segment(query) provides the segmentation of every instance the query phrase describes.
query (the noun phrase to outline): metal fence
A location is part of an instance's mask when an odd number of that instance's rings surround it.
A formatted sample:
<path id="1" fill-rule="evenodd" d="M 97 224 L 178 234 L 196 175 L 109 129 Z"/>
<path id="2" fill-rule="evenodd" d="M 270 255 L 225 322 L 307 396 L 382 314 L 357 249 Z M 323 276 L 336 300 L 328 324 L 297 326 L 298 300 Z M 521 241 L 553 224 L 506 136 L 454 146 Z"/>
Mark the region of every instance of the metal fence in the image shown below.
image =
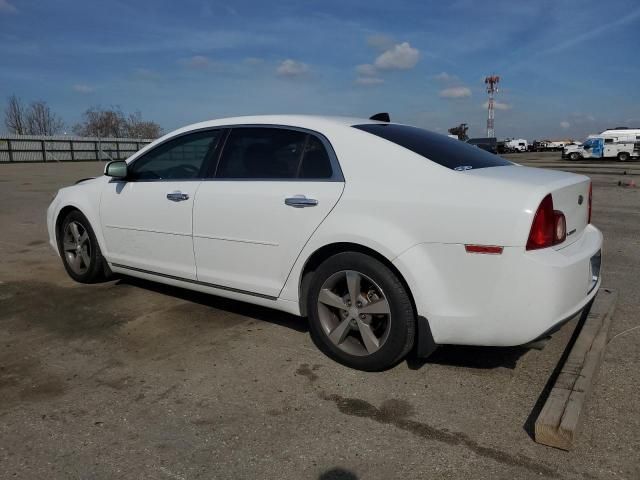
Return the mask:
<path id="1" fill-rule="evenodd" d="M 55 162 L 78 161 L 101 161 L 124 160 L 143 147 L 154 140 L 148 139 L 115 138 L 74 137 L 68 136 L 17 136 L 0 136 L 0 163 L 19 162 Z"/>

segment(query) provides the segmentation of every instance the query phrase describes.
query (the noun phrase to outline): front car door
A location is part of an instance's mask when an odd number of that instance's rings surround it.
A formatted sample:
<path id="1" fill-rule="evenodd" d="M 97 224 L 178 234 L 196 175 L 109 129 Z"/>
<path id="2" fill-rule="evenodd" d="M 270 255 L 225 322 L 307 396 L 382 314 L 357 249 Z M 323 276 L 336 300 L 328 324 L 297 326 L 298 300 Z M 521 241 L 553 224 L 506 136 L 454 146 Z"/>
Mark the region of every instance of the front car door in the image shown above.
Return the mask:
<path id="1" fill-rule="evenodd" d="M 119 267 L 196 280 L 192 233 L 192 219 L 193 201 L 206 167 L 207 159 L 212 156 L 222 132 L 217 129 L 186 134 L 162 143 L 129 164 L 127 178 L 123 180 L 111 180 L 102 192 L 100 211 L 102 228 L 107 250 L 105 254 L 108 261 Z"/>
<path id="2" fill-rule="evenodd" d="M 334 207 L 343 190 L 344 182 L 334 153 L 328 141 L 319 134 L 293 128 L 252 126 L 248 127 L 233 127 L 228 134 L 212 179 L 204 181 L 198 191 L 194 207 L 194 247 L 199 281 L 246 293 L 269 297 L 278 296 L 298 255 L 314 231 Z"/>

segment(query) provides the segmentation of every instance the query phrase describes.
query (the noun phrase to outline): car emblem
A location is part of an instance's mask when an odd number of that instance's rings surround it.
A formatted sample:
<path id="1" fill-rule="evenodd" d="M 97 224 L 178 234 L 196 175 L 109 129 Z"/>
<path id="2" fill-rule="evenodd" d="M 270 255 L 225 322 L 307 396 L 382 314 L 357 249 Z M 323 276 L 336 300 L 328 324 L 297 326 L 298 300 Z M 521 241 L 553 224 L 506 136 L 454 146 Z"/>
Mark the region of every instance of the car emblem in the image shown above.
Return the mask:
<path id="1" fill-rule="evenodd" d="M 583 197 L 584 196 L 580 195 L 578 197 L 578 205 L 582 205 L 583 201 Z"/>

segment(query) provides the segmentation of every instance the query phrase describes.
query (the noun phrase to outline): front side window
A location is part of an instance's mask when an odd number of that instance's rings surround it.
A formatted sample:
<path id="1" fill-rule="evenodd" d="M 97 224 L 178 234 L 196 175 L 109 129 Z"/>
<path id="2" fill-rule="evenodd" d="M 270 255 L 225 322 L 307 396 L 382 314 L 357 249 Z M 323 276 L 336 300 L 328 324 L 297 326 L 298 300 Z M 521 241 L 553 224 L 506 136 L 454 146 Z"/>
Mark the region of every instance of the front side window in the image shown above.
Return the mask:
<path id="1" fill-rule="evenodd" d="M 294 179 L 298 178 L 311 179 L 315 178 L 319 179 L 330 178 L 332 173 L 330 161 L 323 144 L 314 136 L 301 131 L 278 128 L 245 127 L 247 128 L 234 128 L 230 133 L 225 143 L 223 152 L 216 171 L 216 178 L 227 179 Z"/>
<path id="2" fill-rule="evenodd" d="M 220 130 L 211 130 L 184 135 L 160 145 L 133 162 L 129 167 L 128 175 L 133 180 L 165 180 L 194 179 L 199 178 L 206 158 L 213 153 L 220 135 Z"/>
<path id="3" fill-rule="evenodd" d="M 377 124 L 354 125 L 353 127 L 377 136 L 403 147 L 440 165 L 455 170 L 465 170 L 498 166 L 514 165 L 512 163 L 498 156 L 466 143 L 448 137 L 415 127 L 396 124 Z M 495 139 L 485 139 L 492 140 L 495 146 Z"/>

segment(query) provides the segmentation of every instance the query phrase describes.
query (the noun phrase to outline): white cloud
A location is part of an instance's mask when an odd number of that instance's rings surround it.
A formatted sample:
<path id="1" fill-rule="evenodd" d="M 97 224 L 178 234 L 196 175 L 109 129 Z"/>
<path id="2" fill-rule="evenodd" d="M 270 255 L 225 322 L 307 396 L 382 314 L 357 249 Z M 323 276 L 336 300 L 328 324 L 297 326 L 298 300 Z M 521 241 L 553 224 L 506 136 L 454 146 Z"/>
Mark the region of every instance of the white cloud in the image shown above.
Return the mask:
<path id="1" fill-rule="evenodd" d="M 357 77 L 355 83 L 359 85 L 365 85 L 367 86 L 376 85 L 384 83 L 384 79 L 380 78 L 378 70 L 374 65 L 370 64 L 363 64 L 356 66 Z"/>
<path id="2" fill-rule="evenodd" d="M 415 48 L 411 47 L 407 41 L 400 44 L 397 44 L 384 52 L 377 57 L 374 63 L 375 67 L 381 70 L 404 70 L 413 68 L 417 63 L 421 53 Z"/>
<path id="3" fill-rule="evenodd" d="M 557 43 L 552 47 L 544 51 L 539 52 L 537 56 L 540 56 L 541 54 L 558 53 L 602 35 L 608 31 L 617 29 L 622 26 L 636 21 L 640 16 L 640 8 L 636 8 L 629 13 L 620 15 L 608 23 L 600 20 L 598 21 L 598 25 L 591 28 L 586 28 L 582 33 Z"/>
<path id="4" fill-rule="evenodd" d="M 512 108 L 512 105 L 508 103 L 499 102 L 494 100 L 494 109 L 497 110 L 508 110 Z M 488 101 L 482 105 L 483 110 L 488 108 Z"/>
<path id="5" fill-rule="evenodd" d="M 84 84 L 74 84 L 72 87 L 73 91 L 78 92 L 76 93 L 86 94 L 91 93 L 95 91 L 95 88 L 91 86 Z"/>
<path id="6" fill-rule="evenodd" d="M 183 64 L 189 68 L 200 69 L 208 68 L 212 65 L 212 61 L 208 57 L 200 55 L 197 55 L 183 60 Z"/>
<path id="7" fill-rule="evenodd" d="M 433 79 L 440 82 L 447 83 L 451 82 L 459 80 L 458 79 L 458 77 L 454 75 L 448 74 L 448 73 L 443 71 L 443 72 L 433 76 Z"/>
<path id="8" fill-rule="evenodd" d="M 17 13 L 18 9 L 7 0 L 0 0 L 0 13 Z"/>
<path id="9" fill-rule="evenodd" d="M 158 81 L 162 78 L 159 73 L 149 69 L 143 68 L 138 68 L 134 70 L 133 75 L 134 79 L 144 81 L 150 82 L 154 82 Z"/>
<path id="10" fill-rule="evenodd" d="M 471 91 L 468 87 L 460 86 L 452 87 L 446 88 L 440 91 L 439 95 L 443 98 L 463 98 L 471 96 Z"/>
<path id="11" fill-rule="evenodd" d="M 358 75 L 368 77 L 377 76 L 378 72 L 375 66 L 371 64 L 362 64 L 357 66 L 356 67 L 356 71 Z"/>
<path id="12" fill-rule="evenodd" d="M 567 129 L 572 125 L 569 122 L 565 121 L 561 121 L 560 124 L 560 125 L 563 129 Z"/>
<path id="13" fill-rule="evenodd" d="M 367 37 L 367 44 L 371 47 L 382 52 L 390 49 L 394 47 L 395 42 L 392 36 L 384 34 L 374 34 Z"/>
<path id="14" fill-rule="evenodd" d="M 360 76 L 356 78 L 355 83 L 359 85 L 370 86 L 374 85 L 378 85 L 384 83 L 384 79 L 380 78 L 381 77 L 369 76 Z"/>
<path id="15" fill-rule="evenodd" d="M 245 64 L 253 66 L 261 65 L 264 63 L 264 59 L 256 57 L 246 57 L 244 61 Z"/>
<path id="16" fill-rule="evenodd" d="M 290 59 L 286 59 L 280 63 L 276 70 L 277 75 L 284 77 L 298 77 L 303 76 L 309 73 L 310 69 L 307 64 Z"/>

